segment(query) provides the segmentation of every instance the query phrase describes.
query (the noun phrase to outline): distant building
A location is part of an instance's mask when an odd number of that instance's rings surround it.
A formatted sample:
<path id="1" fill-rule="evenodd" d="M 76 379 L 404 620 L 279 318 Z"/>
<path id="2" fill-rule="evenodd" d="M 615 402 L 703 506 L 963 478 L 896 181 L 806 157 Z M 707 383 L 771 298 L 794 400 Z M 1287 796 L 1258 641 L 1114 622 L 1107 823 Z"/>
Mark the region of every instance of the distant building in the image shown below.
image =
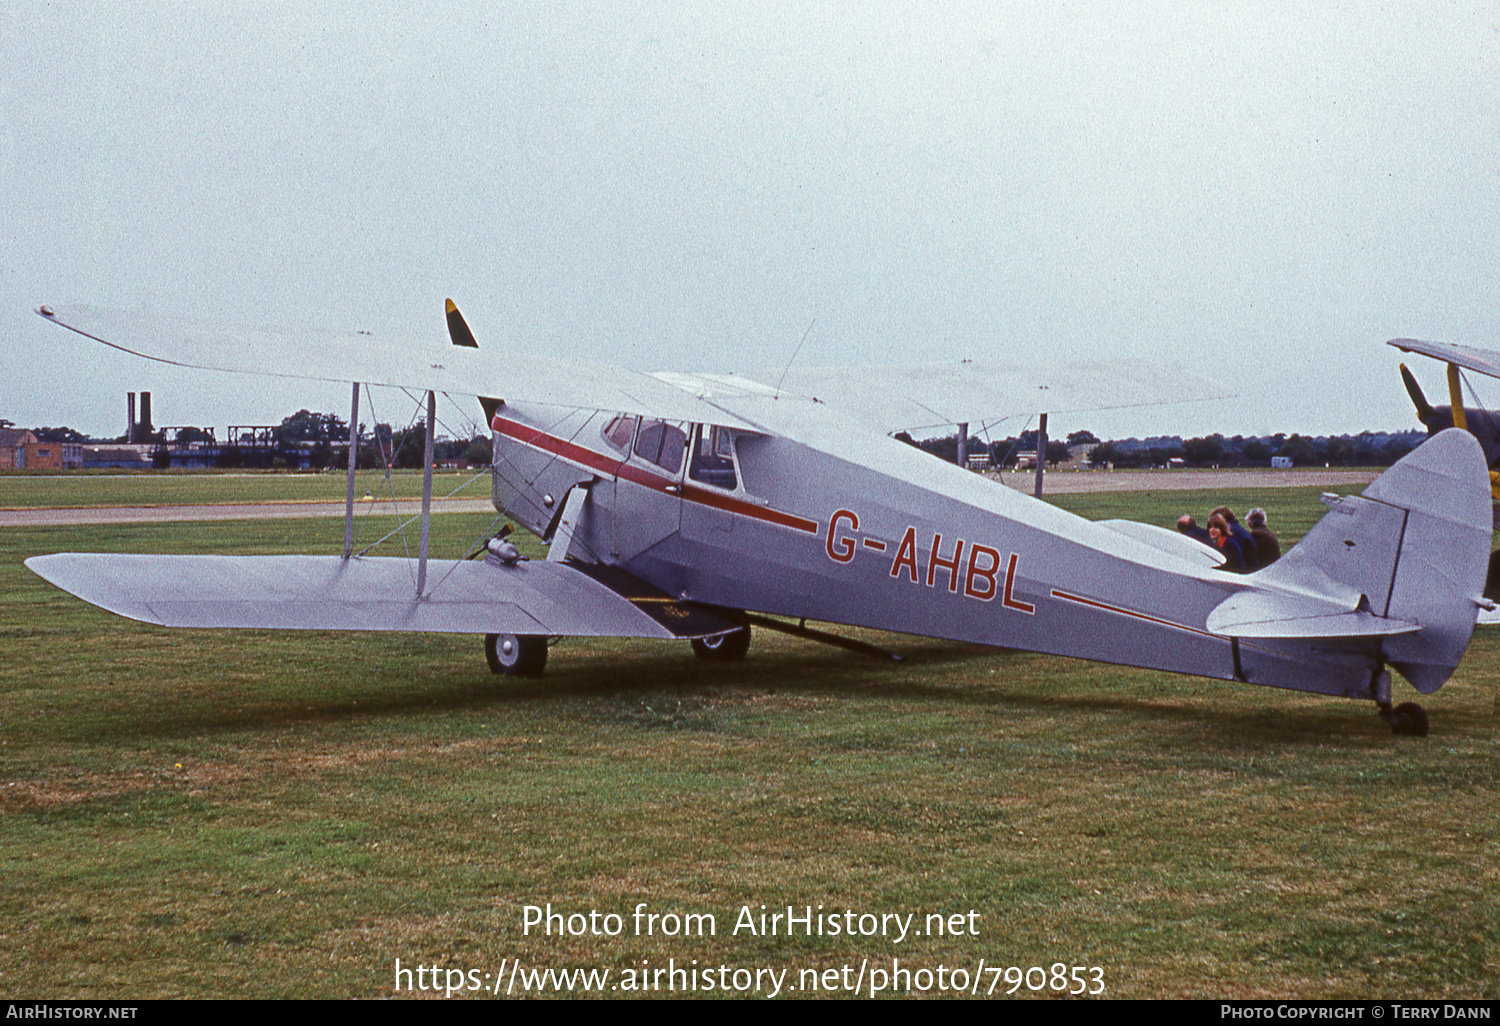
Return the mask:
<path id="1" fill-rule="evenodd" d="M 83 446 L 77 443 L 49 442 L 39 441 L 32 431 L 13 428 L 0 428 L 0 469 L 69 469 L 83 466 Z"/>
<path id="2" fill-rule="evenodd" d="M 154 444 L 121 444 L 109 446 L 88 446 L 84 454 L 84 467 L 93 468 L 150 469 L 153 465 L 152 453 L 155 448 Z"/>
<path id="3" fill-rule="evenodd" d="M 1289 469 L 1293 468 L 1293 459 L 1289 456 L 1271 456 L 1271 464 L 1272 468 Z"/>
<path id="4" fill-rule="evenodd" d="M 28 468 L 27 453 L 27 445 L 35 446 L 37 442 L 36 436 L 31 431 L 13 428 L 0 428 L 0 469 L 24 469 Z"/>
<path id="5" fill-rule="evenodd" d="M 36 469 L 68 469 L 81 468 L 83 464 L 83 447 L 81 443 L 47 442 L 37 442 L 34 448 L 35 460 L 28 459 L 29 466 Z"/>

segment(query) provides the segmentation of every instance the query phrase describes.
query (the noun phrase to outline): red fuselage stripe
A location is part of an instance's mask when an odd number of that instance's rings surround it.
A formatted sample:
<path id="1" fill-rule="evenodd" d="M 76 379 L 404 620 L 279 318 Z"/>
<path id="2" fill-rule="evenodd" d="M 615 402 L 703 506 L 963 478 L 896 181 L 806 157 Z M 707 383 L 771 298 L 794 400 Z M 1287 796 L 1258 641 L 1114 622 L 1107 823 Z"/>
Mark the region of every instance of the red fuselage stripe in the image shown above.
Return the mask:
<path id="1" fill-rule="evenodd" d="M 1162 625 L 1208 637 L 1219 637 L 1208 632 L 1113 605 L 1055 589 L 1051 589 L 1051 596 L 1096 608 Z"/>
<path id="2" fill-rule="evenodd" d="M 496 414 L 491 424 L 495 430 L 526 445 L 557 455 L 596 471 L 614 476 L 621 470 L 621 462 L 568 441 L 516 422 L 510 421 Z"/>
<path id="3" fill-rule="evenodd" d="M 523 444 L 548 452 L 597 472 L 625 479 L 635 484 L 664 493 L 679 495 L 682 499 L 727 512 L 745 516 L 816 535 L 818 531 L 818 522 L 752 503 L 658 475 L 625 461 L 607 456 L 528 426 L 508 420 L 497 414 L 493 419 L 492 426 L 498 432 Z"/>

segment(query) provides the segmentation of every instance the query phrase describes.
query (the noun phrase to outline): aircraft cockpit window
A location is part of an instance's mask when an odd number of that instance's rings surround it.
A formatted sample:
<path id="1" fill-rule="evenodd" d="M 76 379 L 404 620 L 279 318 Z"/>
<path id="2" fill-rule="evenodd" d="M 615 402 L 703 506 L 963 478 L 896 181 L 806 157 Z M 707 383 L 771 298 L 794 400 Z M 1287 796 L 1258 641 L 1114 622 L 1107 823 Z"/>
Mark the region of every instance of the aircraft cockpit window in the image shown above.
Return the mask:
<path id="1" fill-rule="evenodd" d="M 738 483 L 734 460 L 733 438 L 727 428 L 705 425 L 698 428 L 689 474 L 692 480 L 730 491 L 735 490 Z"/>
<path id="2" fill-rule="evenodd" d="M 604 428 L 602 433 L 605 440 L 614 448 L 628 455 L 637 417 L 631 416 L 619 415 L 610 420 Z"/>
<path id="3" fill-rule="evenodd" d="M 634 454 L 674 475 L 680 471 L 686 444 L 686 434 L 679 426 L 653 420 L 643 422 L 636 439 Z"/>

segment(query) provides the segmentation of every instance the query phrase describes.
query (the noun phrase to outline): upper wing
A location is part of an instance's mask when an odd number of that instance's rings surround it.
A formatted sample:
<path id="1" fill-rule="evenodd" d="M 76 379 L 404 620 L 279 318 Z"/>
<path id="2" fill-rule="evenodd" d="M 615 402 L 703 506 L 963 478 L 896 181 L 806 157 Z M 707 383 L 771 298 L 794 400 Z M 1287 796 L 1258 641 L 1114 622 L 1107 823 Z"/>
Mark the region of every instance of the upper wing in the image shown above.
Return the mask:
<path id="1" fill-rule="evenodd" d="M 1105 409 L 1212 399 L 1230 394 L 1222 385 L 1199 375 L 1143 361 L 1069 364 L 1045 368 L 976 364 L 811 369 L 789 373 L 779 387 L 746 377 L 720 374 L 648 373 L 590 363 L 461 345 L 393 342 L 362 334 L 239 328 L 206 322 L 90 308 L 42 306 L 38 312 L 47 319 L 88 338 L 143 357 L 185 367 L 331 381 L 355 381 L 595 410 L 617 410 L 667 419 L 784 432 L 798 424 L 786 406 L 828 406 L 882 432 L 977 422 L 1000 415 Z"/>
<path id="2" fill-rule="evenodd" d="M 639 637 L 666 639 L 704 637 L 734 629 L 738 624 L 679 602 L 619 571 L 540 561 L 505 566 L 489 561 L 432 561 L 429 571 L 433 586 L 418 600 L 410 561 L 400 558 L 307 556 L 140 555 L 63 553 L 28 558 L 24 565 L 52 584 L 90 603 L 122 616 L 167 627 L 193 627 Z"/>
<path id="3" fill-rule="evenodd" d="M 1411 339 L 1391 339 L 1387 344 L 1406 352 L 1414 352 L 1448 362 L 1490 376 L 1500 378 L 1500 353 L 1453 344 L 1429 342 Z"/>
<path id="4" fill-rule="evenodd" d="M 828 403 L 885 432 L 980 422 L 1000 415 L 1058 413 L 1168 404 L 1228 397 L 1232 392 L 1220 383 L 1200 375 L 1148 361 L 1054 363 L 1045 366 L 964 362 L 952 365 L 860 366 L 789 371 L 781 387 L 789 391 Z"/>
<path id="5" fill-rule="evenodd" d="M 94 340 L 138 356 L 185 367 L 307 379 L 389 385 L 459 394 L 480 395 L 584 409 L 644 413 L 667 419 L 751 427 L 701 397 L 647 373 L 575 361 L 435 343 L 398 343 L 361 334 L 240 328 L 211 323 L 81 307 L 57 308 L 44 306 L 37 311 L 48 320 Z"/>

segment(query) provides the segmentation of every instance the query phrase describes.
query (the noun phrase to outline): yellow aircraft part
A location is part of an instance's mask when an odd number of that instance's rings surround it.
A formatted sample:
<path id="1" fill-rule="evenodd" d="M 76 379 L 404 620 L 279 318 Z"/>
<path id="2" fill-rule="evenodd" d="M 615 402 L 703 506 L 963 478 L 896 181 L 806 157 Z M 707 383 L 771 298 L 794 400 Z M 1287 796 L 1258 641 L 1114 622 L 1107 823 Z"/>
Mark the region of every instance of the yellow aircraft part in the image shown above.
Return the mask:
<path id="1" fill-rule="evenodd" d="M 1457 364 L 1449 363 L 1447 367 L 1447 378 L 1449 387 L 1451 408 L 1454 426 L 1462 430 L 1467 430 L 1466 417 L 1463 405 L 1460 383 L 1459 370 Z"/>

